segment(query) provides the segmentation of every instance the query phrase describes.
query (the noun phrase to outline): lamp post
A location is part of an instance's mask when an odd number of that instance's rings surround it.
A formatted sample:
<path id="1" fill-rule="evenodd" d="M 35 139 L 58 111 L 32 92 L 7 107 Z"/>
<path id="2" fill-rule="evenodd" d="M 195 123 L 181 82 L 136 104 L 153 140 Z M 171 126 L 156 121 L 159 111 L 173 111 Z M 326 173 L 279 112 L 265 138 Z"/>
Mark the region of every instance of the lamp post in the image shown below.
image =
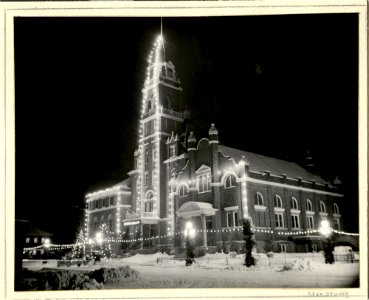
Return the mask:
<path id="1" fill-rule="evenodd" d="M 192 265 L 192 264 L 194 260 L 194 256 L 193 249 L 194 251 L 193 239 L 195 236 L 195 231 L 191 222 L 187 222 L 186 225 L 184 232 L 184 235 L 186 239 L 186 266 Z"/>
<path id="2" fill-rule="evenodd" d="M 333 230 L 330 225 L 330 223 L 326 220 L 322 220 L 320 224 L 319 231 L 325 238 L 326 240 L 323 249 L 324 250 L 325 262 L 327 264 L 332 264 L 334 261 L 334 257 L 333 253 L 334 247 L 332 243 L 331 236 L 333 232 Z"/>

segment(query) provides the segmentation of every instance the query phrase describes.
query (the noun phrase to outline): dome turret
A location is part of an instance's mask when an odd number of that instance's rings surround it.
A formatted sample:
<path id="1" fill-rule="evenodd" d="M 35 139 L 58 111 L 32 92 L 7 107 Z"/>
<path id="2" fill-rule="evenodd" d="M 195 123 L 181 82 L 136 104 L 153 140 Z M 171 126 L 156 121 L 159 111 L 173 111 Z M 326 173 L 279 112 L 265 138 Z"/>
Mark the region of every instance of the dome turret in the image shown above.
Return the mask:
<path id="1" fill-rule="evenodd" d="M 216 124 L 212 123 L 210 128 L 209 131 L 209 137 L 210 143 L 219 143 L 218 132 L 218 131 L 215 127 L 215 125 Z"/>

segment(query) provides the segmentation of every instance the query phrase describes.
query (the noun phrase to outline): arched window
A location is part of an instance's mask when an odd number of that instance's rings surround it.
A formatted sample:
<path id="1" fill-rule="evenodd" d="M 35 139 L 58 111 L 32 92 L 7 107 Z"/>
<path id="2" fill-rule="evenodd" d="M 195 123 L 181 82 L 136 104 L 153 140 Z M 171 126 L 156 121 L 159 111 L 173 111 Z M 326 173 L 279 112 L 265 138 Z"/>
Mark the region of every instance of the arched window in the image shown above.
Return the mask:
<path id="1" fill-rule="evenodd" d="M 274 203 L 275 207 L 283 208 L 281 207 L 283 207 L 282 204 L 282 200 L 280 196 L 278 195 L 277 194 L 274 198 Z"/>
<path id="2" fill-rule="evenodd" d="M 291 207 L 292 209 L 296 209 L 297 211 L 298 207 L 298 202 L 296 198 L 294 197 L 292 197 L 291 200 Z"/>
<path id="3" fill-rule="evenodd" d="M 312 211 L 313 210 L 312 207 L 312 202 L 308 199 L 307 198 L 306 205 L 306 210 L 308 211 Z"/>
<path id="4" fill-rule="evenodd" d="M 326 213 L 326 207 L 323 201 L 320 201 L 320 212 Z"/>
<path id="5" fill-rule="evenodd" d="M 187 190 L 186 186 L 183 185 L 179 187 L 178 194 L 179 197 L 183 197 L 187 196 Z"/>
<path id="6" fill-rule="evenodd" d="M 254 204 L 257 205 L 262 206 L 264 205 L 263 201 L 263 197 L 262 197 L 261 193 L 257 192 L 255 195 Z"/>
<path id="7" fill-rule="evenodd" d="M 337 204 L 335 203 L 333 204 L 334 214 L 339 214 L 339 208 Z"/>
<path id="8" fill-rule="evenodd" d="M 236 185 L 236 180 L 235 176 L 231 175 L 230 175 L 226 177 L 225 182 L 225 188 L 229 188 L 237 186 Z"/>
<path id="9" fill-rule="evenodd" d="M 153 212 L 153 207 L 154 203 L 153 200 L 154 196 L 152 191 L 149 191 L 146 195 L 146 200 L 144 206 L 145 212 Z"/>

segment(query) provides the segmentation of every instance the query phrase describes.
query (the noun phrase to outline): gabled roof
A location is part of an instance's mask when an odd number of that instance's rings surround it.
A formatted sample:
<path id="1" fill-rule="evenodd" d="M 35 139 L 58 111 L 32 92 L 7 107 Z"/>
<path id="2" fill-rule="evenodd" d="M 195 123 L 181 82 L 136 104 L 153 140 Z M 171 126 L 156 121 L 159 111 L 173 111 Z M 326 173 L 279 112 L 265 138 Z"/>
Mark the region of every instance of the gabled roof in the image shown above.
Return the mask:
<path id="1" fill-rule="evenodd" d="M 217 150 L 226 156 L 234 159 L 236 163 L 244 156 L 246 161 L 249 163 L 249 171 L 254 172 L 263 173 L 267 171 L 271 174 L 280 176 L 283 174 L 290 178 L 300 178 L 306 181 L 314 181 L 321 184 L 325 184 L 329 183 L 320 177 L 309 172 L 302 167 L 296 163 L 282 160 L 258 154 L 240 150 L 220 145 Z"/>
<path id="2" fill-rule="evenodd" d="M 54 235 L 50 233 L 42 230 L 36 227 L 32 226 L 30 226 L 29 231 L 25 234 L 28 236 L 35 236 L 50 237 Z"/>

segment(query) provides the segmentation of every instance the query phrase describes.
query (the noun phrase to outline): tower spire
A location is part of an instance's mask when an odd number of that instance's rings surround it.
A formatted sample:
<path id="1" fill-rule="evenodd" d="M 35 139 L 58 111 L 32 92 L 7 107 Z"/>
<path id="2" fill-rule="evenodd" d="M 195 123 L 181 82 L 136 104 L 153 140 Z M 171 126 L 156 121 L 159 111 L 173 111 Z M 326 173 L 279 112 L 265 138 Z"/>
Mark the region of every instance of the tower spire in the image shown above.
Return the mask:
<path id="1" fill-rule="evenodd" d="M 165 63 L 166 61 L 165 48 L 163 34 L 163 19 L 161 16 L 161 39 L 163 50 L 163 62 Z M 166 67 L 166 64 L 165 65 Z"/>

